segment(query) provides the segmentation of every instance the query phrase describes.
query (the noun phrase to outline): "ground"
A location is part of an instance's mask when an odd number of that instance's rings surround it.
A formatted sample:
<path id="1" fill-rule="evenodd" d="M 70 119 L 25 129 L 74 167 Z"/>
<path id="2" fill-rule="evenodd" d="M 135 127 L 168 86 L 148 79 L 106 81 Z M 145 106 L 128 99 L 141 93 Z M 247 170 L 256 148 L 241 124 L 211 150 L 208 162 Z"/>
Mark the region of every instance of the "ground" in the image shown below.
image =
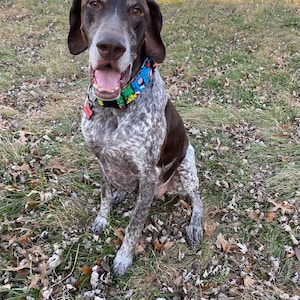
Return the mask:
<path id="1" fill-rule="evenodd" d="M 205 236 L 202 244 L 193 249 L 187 247 L 185 231 L 191 212 L 190 202 L 183 198 L 168 198 L 154 203 L 140 242 L 136 249 L 136 258 L 126 277 L 116 277 L 110 271 L 112 260 L 120 244 L 134 204 L 134 196 L 116 207 L 104 236 L 99 238 L 91 234 L 90 226 L 99 209 L 100 199 L 100 176 L 94 156 L 85 144 L 80 131 L 80 121 L 87 84 L 87 53 L 74 57 L 68 53 L 67 44 L 69 1 L 46 0 L 38 1 L 5 0 L 0 3 L 1 38 L 0 45 L 0 248 L 0 299 L 248 299 L 300 299 L 300 192 L 299 188 L 300 168 L 300 50 L 300 7 L 296 1 L 245 1 L 215 0 L 160 1 L 164 19 L 163 36 L 167 50 L 167 59 L 159 68 L 169 94 L 184 121 L 190 139 L 195 149 L 200 183 L 200 192 L 205 206 L 204 219 Z"/>

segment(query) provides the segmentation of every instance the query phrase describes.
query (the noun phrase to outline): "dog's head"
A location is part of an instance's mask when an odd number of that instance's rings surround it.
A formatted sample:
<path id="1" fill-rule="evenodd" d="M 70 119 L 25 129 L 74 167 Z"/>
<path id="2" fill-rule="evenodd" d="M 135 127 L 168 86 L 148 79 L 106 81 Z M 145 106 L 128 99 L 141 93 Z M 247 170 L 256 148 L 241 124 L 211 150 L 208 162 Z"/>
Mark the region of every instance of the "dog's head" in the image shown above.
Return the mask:
<path id="1" fill-rule="evenodd" d="M 68 44 L 70 53 L 76 55 L 89 48 L 90 66 L 90 78 L 91 82 L 94 86 L 94 93 L 99 97 L 105 99 L 113 99 L 118 97 L 120 91 L 136 73 L 147 56 L 151 57 L 155 62 L 160 63 L 165 59 L 165 48 L 160 35 L 162 24 L 162 16 L 158 4 L 153 0 L 74 0 L 70 12 L 70 29 L 68 39 Z"/>

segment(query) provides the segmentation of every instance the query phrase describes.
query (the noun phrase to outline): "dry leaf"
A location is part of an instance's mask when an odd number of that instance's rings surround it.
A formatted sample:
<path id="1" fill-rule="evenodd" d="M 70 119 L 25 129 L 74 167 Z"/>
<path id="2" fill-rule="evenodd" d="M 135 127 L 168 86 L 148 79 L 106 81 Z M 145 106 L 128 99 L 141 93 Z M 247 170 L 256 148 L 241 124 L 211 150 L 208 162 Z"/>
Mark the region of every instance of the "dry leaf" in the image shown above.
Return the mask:
<path id="1" fill-rule="evenodd" d="M 21 166 L 16 166 L 15 169 L 19 171 L 27 171 L 30 177 L 32 176 L 32 172 L 31 167 L 27 164 L 29 163 L 24 162 Z"/>
<path id="2" fill-rule="evenodd" d="M 47 262 L 43 262 L 39 264 L 39 269 L 41 281 L 43 285 L 43 286 L 47 286 L 49 283 L 47 277 L 47 269 L 48 267 Z"/>
<path id="3" fill-rule="evenodd" d="M 101 263 L 101 267 L 102 267 L 104 271 L 109 272 L 110 272 L 110 268 L 111 269 L 107 262 L 104 260 L 102 260 Z"/>
<path id="4" fill-rule="evenodd" d="M 224 252 L 225 252 L 225 253 L 230 251 L 231 247 L 230 243 L 226 240 L 225 239 L 224 237 L 220 232 L 217 237 L 216 246 Z"/>
<path id="5" fill-rule="evenodd" d="M 174 281 L 174 285 L 178 286 L 178 287 L 182 286 L 183 280 L 183 278 L 181 274 L 180 276 L 175 279 Z"/>
<path id="6" fill-rule="evenodd" d="M 174 242 L 166 242 L 163 246 L 163 250 L 167 250 L 172 247 Z"/>
<path id="7" fill-rule="evenodd" d="M 204 224 L 204 232 L 206 236 L 211 237 L 214 235 L 215 230 L 217 226 L 217 223 L 214 222 L 213 224 L 209 225 L 208 224 L 206 221 Z"/>
<path id="8" fill-rule="evenodd" d="M 38 281 L 41 280 L 41 275 L 39 274 L 34 274 L 33 279 L 32 277 L 31 282 L 28 288 L 29 289 L 39 289 L 38 286 Z"/>
<path id="9" fill-rule="evenodd" d="M 92 268 L 91 268 L 86 265 L 85 265 L 82 267 L 77 268 L 84 273 L 86 275 L 90 276 L 90 275 L 92 272 Z"/>
<path id="10" fill-rule="evenodd" d="M 265 219 L 267 222 L 271 222 L 275 220 L 276 218 L 276 214 L 274 212 L 270 211 L 270 213 L 269 211 Z"/>
<path id="11" fill-rule="evenodd" d="M 41 202 L 43 202 L 45 199 L 45 193 L 40 191 L 33 190 L 27 195 L 26 196 L 26 197 L 31 198 L 32 195 L 34 195 L 38 194 Z"/>
<path id="12" fill-rule="evenodd" d="M 174 242 L 167 242 L 164 244 L 161 243 L 157 240 L 154 241 L 154 246 L 156 250 L 163 251 L 161 250 L 166 250 L 172 247 Z"/>
<path id="13" fill-rule="evenodd" d="M 34 134 L 33 132 L 20 130 L 19 133 L 19 141 L 24 144 L 28 141 L 28 139 L 26 135 L 33 136 Z"/>
<path id="14" fill-rule="evenodd" d="M 255 284 L 255 280 L 251 277 L 247 275 L 244 279 L 244 286 L 246 287 L 253 286 Z"/>
<path id="15" fill-rule="evenodd" d="M 112 240 L 113 244 L 117 245 L 115 246 L 120 246 L 122 243 L 124 239 L 124 236 L 125 232 L 124 228 L 117 228 L 119 229 L 115 229 L 114 232 L 114 233 L 117 238 L 117 239 Z"/>
<path id="16" fill-rule="evenodd" d="M 30 268 L 30 264 L 28 261 L 26 264 L 19 266 L 15 267 L 11 267 L 9 266 L 4 269 L 6 271 L 18 271 L 26 268 Z"/>
<path id="17" fill-rule="evenodd" d="M 17 241 L 19 244 L 29 243 L 30 241 L 31 236 L 31 232 L 29 231 L 27 232 L 23 235 L 18 238 Z"/>
<path id="18" fill-rule="evenodd" d="M 30 270 L 28 267 L 27 269 L 23 269 L 16 272 L 16 278 L 25 278 L 29 276 L 30 276 Z"/>
<path id="19" fill-rule="evenodd" d="M 160 251 L 161 250 L 163 249 L 163 244 L 161 243 L 156 239 L 154 242 L 154 247 L 155 249 Z"/>
<path id="20" fill-rule="evenodd" d="M 82 283 L 86 281 L 91 275 L 93 271 L 92 268 L 91 268 L 86 265 L 85 265 L 82 267 L 77 268 L 84 273 L 84 276 L 80 279 L 74 283 L 74 286 L 77 290 L 82 284 Z"/>
<path id="21" fill-rule="evenodd" d="M 191 210 L 192 209 L 191 205 L 186 202 L 182 199 L 180 199 L 180 202 L 181 206 L 185 209 Z"/>
<path id="22" fill-rule="evenodd" d="M 0 286 L 0 292 L 3 291 L 10 290 L 12 286 L 10 285 L 12 284 L 8 284 Z"/>
<path id="23" fill-rule="evenodd" d="M 53 157 L 49 162 L 48 169 L 53 170 L 57 170 L 61 172 L 61 173 L 72 172 L 77 172 L 77 169 L 73 168 L 69 168 L 62 165 L 58 157 Z"/>
<path id="24" fill-rule="evenodd" d="M 124 228 L 118 228 L 114 230 L 114 232 L 115 236 L 119 238 L 119 241 L 120 239 L 122 243 L 124 239 L 124 235 L 125 231 Z"/>
<path id="25" fill-rule="evenodd" d="M 294 212 L 295 208 L 292 206 L 284 202 L 283 200 L 279 202 L 277 202 L 274 200 L 271 199 L 267 201 L 275 206 L 274 207 L 268 210 L 271 212 L 278 211 L 276 210 L 281 210 L 281 214 L 283 215 L 288 214 L 292 214 Z"/>
<path id="26" fill-rule="evenodd" d="M 142 245 L 137 245 L 135 248 L 135 253 L 136 255 L 139 254 L 143 254 L 141 255 L 146 256 L 146 252 L 144 248 L 145 247 L 140 246 Z"/>
<path id="27" fill-rule="evenodd" d="M 247 209 L 246 211 L 247 211 L 248 216 L 250 220 L 260 221 L 259 217 L 257 213 L 251 209 Z"/>

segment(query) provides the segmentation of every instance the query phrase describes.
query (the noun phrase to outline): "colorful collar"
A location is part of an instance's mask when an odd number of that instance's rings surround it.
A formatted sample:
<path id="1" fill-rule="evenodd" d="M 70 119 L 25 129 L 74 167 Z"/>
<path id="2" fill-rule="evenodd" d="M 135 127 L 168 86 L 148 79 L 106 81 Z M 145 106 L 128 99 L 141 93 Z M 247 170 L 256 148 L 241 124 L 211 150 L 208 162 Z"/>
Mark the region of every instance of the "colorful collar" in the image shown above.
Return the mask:
<path id="1" fill-rule="evenodd" d="M 96 99 L 93 100 L 96 101 L 102 106 L 123 109 L 130 103 L 135 100 L 140 93 L 144 90 L 146 86 L 149 82 L 154 70 L 156 67 L 155 62 L 149 57 L 145 59 L 145 60 L 140 70 L 136 76 L 130 81 L 126 87 L 121 90 L 119 98 L 111 101 L 104 100 L 95 96 L 93 92 L 93 87 L 91 84 L 89 87 L 89 100 L 91 100 L 90 97 L 91 96 Z"/>

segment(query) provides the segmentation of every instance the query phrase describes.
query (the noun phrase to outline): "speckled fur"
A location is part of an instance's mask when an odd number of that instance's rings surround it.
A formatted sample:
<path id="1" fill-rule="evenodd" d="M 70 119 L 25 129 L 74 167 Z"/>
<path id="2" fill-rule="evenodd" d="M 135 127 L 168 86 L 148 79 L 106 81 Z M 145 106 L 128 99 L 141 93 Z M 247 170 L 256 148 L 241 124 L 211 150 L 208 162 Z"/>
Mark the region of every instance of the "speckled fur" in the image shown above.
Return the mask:
<path id="1" fill-rule="evenodd" d="M 188 142 L 174 144 L 175 138 L 168 145 L 182 146 L 177 157 L 172 154 L 169 159 L 165 149 L 168 133 L 176 134 L 176 128 L 172 125 L 179 124 L 183 139 L 186 139 L 182 122 L 169 101 L 162 79 L 156 68 L 150 82 L 136 100 L 123 110 L 100 106 L 97 101 L 91 100 L 91 95 L 85 100 L 93 105 L 93 115 L 89 120 L 84 113 L 82 120 L 82 132 L 87 143 L 92 149 L 98 160 L 102 176 L 101 192 L 101 204 L 100 211 L 92 225 L 93 232 L 100 235 L 108 224 L 108 219 L 113 201 L 113 189 L 131 193 L 137 190 L 137 198 L 130 222 L 126 229 L 125 235 L 122 245 L 117 253 L 113 263 L 113 271 L 119 275 L 123 275 L 133 262 L 134 251 L 143 229 L 145 221 L 154 198 L 166 194 L 180 194 L 190 198 L 193 208 L 191 220 L 187 230 L 187 237 L 189 244 L 193 246 L 201 241 L 203 233 L 201 222 L 203 210 L 201 201 L 198 191 L 199 186 L 195 161 L 194 150 Z M 92 55 L 92 60 L 97 60 L 101 58 L 95 48 L 96 42 L 90 42 L 89 51 Z M 165 180 L 164 176 L 169 168 L 173 173 Z M 172 118 L 166 116 L 166 105 L 170 109 Z M 144 4 L 145 0 L 129 0 L 135 3 L 140 1 Z M 77 43 L 73 48 L 73 53 L 77 52 Z M 130 62 L 136 66 L 136 61 Z M 126 36 L 132 36 L 131 32 Z M 80 49 L 84 49 L 84 44 Z M 100 30 L 97 35 L 101 34 Z"/>

